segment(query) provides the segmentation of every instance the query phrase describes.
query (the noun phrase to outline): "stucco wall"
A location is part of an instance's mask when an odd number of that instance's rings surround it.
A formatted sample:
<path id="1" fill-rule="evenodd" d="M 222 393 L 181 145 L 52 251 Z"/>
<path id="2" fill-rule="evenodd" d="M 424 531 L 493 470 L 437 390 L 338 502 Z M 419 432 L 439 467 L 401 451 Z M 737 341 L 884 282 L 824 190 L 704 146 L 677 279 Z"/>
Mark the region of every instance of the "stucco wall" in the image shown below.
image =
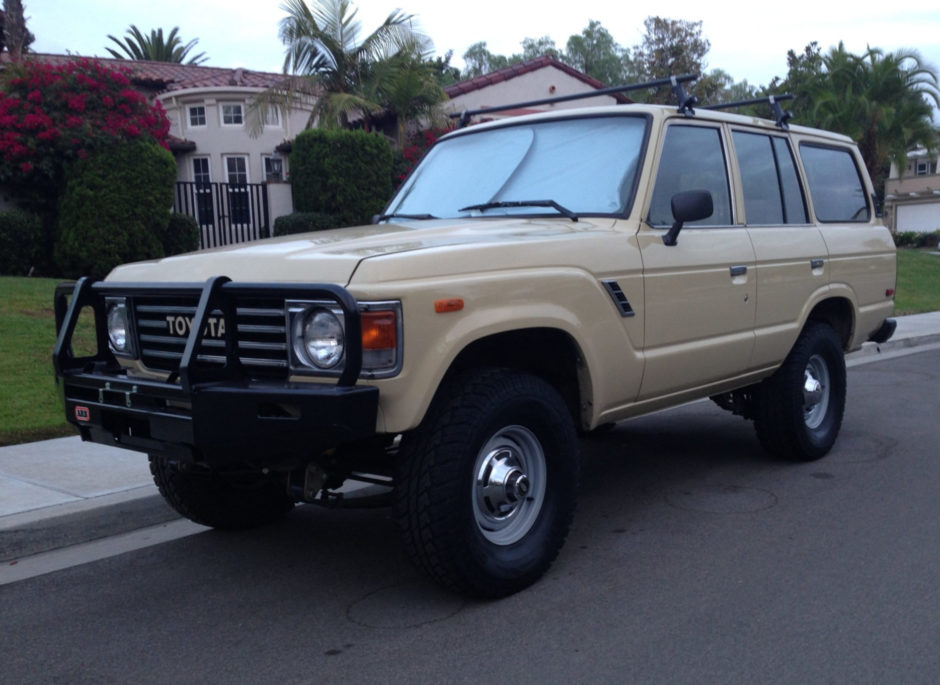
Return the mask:
<path id="1" fill-rule="evenodd" d="M 446 111 L 453 113 L 546 98 L 589 92 L 593 88 L 582 81 L 552 66 L 548 66 L 540 69 L 516 76 L 508 80 L 489 85 L 467 93 L 453 97 L 445 106 Z M 616 104 L 616 99 L 610 96 L 600 96 L 549 105 L 544 105 L 532 109 L 549 110 Z"/>
<path id="2" fill-rule="evenodd" d="M 273 126 L 266 126 L 256 138 L 249 135 L 247 124 L 249 104 L 258 93 L 258 89 L 233 87 L 225 89 L 219 88 L 193 89 L 164 93 L 160 98 L 171 124 L 170 133 L 179 139 L 195 143 L 197 149 L 177 156 L 179 181 L 194 181 L 192 158 L 207 158 L 212 182 L 227 182 L 225 157 L 244 154 L 248 159 L 248 183 L 265 182 L 263 156 L 282 157 L 285 176 L 288 172 L 287 157 L 275 151 L 276 146 L 286 140 L 291 139 L 306 126 L 311 110 L 310 101 L 298 101 L 290 111 L 281 110 L 280 122 Z M 246 123 L 236 126 L 223 124 L 221 110 L 225 103 L 241 103 Z M 191 126 L 188 107 L 200 104 L 205 107 L 206 121 L 205 126 Z"/>

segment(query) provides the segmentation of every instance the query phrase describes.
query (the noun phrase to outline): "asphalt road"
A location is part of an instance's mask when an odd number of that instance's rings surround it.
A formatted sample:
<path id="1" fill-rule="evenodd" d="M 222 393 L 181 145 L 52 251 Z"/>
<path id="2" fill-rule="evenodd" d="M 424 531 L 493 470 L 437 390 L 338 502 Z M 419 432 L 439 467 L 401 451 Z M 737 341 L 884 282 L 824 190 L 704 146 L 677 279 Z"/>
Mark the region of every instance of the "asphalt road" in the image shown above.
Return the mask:
<path id="1" fill-rule="evenodd" d="M 813 464 L 783 464 L 763 456 L 749 424 L 704 402 L 622 424 L 606 434 L 584 440 L 581 504 L 568 543 L 550 573 L 532 589 L 498 602 L 467 601 L 437 589 L 414 571 L 404 556 L 388 510 L 344 511 L 300 508 L 282 525 L 235 535 L 208 531 L 0 587 L 0 682 L 52 682 L 297 683 L 364 682 L 572 683 L 936 682 L 940 676 L 940 394 L 940 351 L 932 350 L 851 368 L 847 411 L 840 440 L 831 455 Z"/>

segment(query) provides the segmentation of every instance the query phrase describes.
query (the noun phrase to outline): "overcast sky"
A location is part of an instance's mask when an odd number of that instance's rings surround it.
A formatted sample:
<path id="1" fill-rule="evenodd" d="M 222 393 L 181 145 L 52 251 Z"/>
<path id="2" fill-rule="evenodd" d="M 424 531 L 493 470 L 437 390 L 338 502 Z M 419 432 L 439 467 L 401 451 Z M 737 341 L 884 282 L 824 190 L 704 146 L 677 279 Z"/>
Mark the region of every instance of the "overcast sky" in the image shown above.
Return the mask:
<path id="1" fill-rule="evenodd" d="M 431 37 L 438 55 L 453 49 L 455 66 L 464 66 L 460 57 L 475 41 L 486 41 L 491 52 L 508 55 L 520 51 L 523 38 L 549 35 L 562 50 L 569 36 L 580 32 L 592 19 L 600 21 L 620 45 L 627 47 L 640 43 L 644 32 L 643 21 L 650 13 L 671 18 L 703 22 L 703 35 L 712 43 L 706 68 L 722 68 L 738 81 L 746 80 L 753 85 L 765 85 L 775 75 L 785 76 L 787 50 L 799 50 L 815 39 L 825 50 L 843 40 L 848 50 L 862 54 L 868 45 L 888 51 L 913 47 L 935 67 L 940 67 L 940 4 L 935 0 L 905 0 L 896 5 L 890 2 L 759 2 L 711 2 L 700 0 L 667 0 L 657 3 L 629 3 L 622 0 L 580 0 L 562 3 L 501 0 L 450 2 L 440 0 L 362 0 L 353 3 L 366 30 L 373 29 L 397 7 L 414 15 L 419 26 Z M 147 34 L 150 29 L 179 27 L 184 42 L 198 38 L 197 52 L 206 52 L 209 66 L 242 67 L 262 71 L 281 71 L 284 52 L 278 38 L 278 22 L 284 15 L 280 0 L 23 0 L 29 27 L 36 37 L 33 51 L 107 56 L 108 34 L 122 37 L 131 23 Z"/>

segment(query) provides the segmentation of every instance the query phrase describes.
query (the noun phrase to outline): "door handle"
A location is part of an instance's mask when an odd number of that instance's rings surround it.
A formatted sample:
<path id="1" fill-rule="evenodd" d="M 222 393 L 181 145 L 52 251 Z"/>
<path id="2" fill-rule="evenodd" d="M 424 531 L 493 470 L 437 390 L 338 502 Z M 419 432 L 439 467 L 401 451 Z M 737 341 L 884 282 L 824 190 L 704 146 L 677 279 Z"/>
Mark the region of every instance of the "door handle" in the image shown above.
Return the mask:
<path id="1" fill-rule="evenodd" d="M 747 275 L 748 267 L 745 265 L 730 266 L 730 273 L 731 277 L 737 277 Z"/>
<path id="2" fill-rule="evenodd" d="M 811 259 L 811 267 L 813 270 L 820 269 L 824 266 L 824 259 Z"/>

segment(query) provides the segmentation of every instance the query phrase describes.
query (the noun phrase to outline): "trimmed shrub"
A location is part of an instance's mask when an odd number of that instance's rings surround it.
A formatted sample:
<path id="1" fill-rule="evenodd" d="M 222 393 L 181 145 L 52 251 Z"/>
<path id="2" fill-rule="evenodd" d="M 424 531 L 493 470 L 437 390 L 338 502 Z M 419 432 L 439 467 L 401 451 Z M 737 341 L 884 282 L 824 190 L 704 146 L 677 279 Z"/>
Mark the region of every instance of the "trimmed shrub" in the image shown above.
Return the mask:
<path id="1" fill-rule="evenodd" d="M 315 212 L 296 212 L 291 214 L 279 216 L 275 219 L 273 231 L 274 236 L 290 235 L 334 228 L 339 227 L 335 218 L 326 214 Z"/>
<path id="2" fill-rule="evenodd" d="M 911 247 L 916 248 L 937 247 L 940 236 L 940 231 L 927 232 L 905 231 L 894 234 L 894 242 L 897 247 Z"/>
<path id="3" fill-rule="evenodd" d="M 57 239 L 54 252 L 57 265 L 65 276 L 72 277 L 87 275 L 100 278 L 121 263 L 162 257 L 164 253 L 162 244 L 173 199 L 173 187 L 176 176 L 176 165 L 171 153 L 152 142 L 138 141 L 133 143 L 117 145 L 76 162 L 69 168 L 65 189 L 59 201 Z"/>
<path id="4" fill-rule="evenodd" d="M 32 267 L 36 266 L 41 257 L 43 241 L 42 223 L 39 217 L 19 210 L 0 211 L 0 275 L 27 275 Z"/>
<path id="5" fill-rule="evenodd" d="M 162 243 L 164 254 L 169 256 L 198 250 L 200 245 L 200 228 L 195 218 L 186 214 L 171 213 L 168 225 L 164 234 Z"/>
<path id="6" fill-rule="evenodd" d="M 293 142 L 290 160 L 292 190 L 294 207 L 300 213 L 314 212 L 333 216 L 337 226 L 349 226 L 370 223 L 372 215 L 382 212 L 392 193 L 392 151 L 384 137 L 360 131 L 332 130 L 315 130 L 302 131 Z"/>
<path id="7" fill-rule="evenodd" d="M 936 248 L 940 239 L 940 232 L 935 231 L 933 232 L 926 232 L 917 234 L 914 245 L 919 248 L 932 247 Z"/>

